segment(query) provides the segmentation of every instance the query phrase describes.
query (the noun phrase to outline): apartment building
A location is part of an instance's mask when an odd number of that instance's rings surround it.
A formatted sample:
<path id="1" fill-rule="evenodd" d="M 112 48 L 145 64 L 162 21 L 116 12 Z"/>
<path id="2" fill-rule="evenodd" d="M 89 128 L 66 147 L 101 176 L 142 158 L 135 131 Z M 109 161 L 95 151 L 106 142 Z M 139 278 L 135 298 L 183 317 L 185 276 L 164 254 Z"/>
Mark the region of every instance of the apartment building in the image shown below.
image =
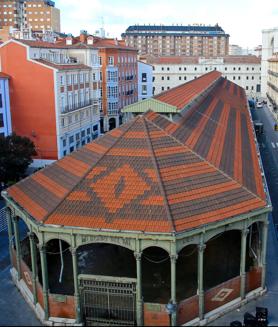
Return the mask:
<path id="1" fill-rule="evenodd" d="M 137 61 L 138 67 L 138 100 L 144 100 L 148 98 L 152 97 L 152 90 L 153 70 L 153 66 L 149 64 L 147 64 L 141 61 Z"/>
<path id="2" fill-rule="evenodd" d="M 272 58 L 275 53 L 278 53 L 278 27 L 271 29 L 266 29 L 262 31 L 262 50 L 261 48 L 262 56 L 262 68 L 261 72 L 262 90 L 262 96 L 265 97 L 268 90 L 268 79 L 269 59 Z"/>
<path id="3" fill-rule="evenodd" d="M 268 66 L 268 74 L 267 91 L 267 95 L 268 99 L 273 107 L 274 112 L 277 117 L 278 115 L 278 111 L 277 113 L 278 107 L 278 53 L 268 60 L 269 65 Z"/>
<path id="4" fill-rule="evenodd" d="M 13 35 L 14 31 L 22 31 L 23 29 L 30 28 L 33 33 L 42 33 L 45 31 L 49 31 L 60 32 L 60 10 L 55 7 L 55 2 L 48 0 L 28 0 L 6 1 L 0 1 L 0 36 L 3 41 L 6 41 Z"/>
<path id="5" fill-rule="evenodd" d="M 3 73 L 0 73 L 0 137 L 3 136 L 7 136 L 12 133 L 11 118 L 10 107 L 9 86 L 9 76 Z"/>
<path id="6" fill-rule="evenodd" d="M 29 137 L 35 143 L 38 161 L 47 163 L 60 158 L 88 143 L 99 135 L 99 114 L 98 99 L 93 99 L 92 88 L 92 68 L 78 62 L 76 58 L 69 58 L 68 49 L 49 43 L 37 41 L 26 41 L 10 40 L 0 46 L 1 66 L 2 72 L 9 75 L 11 79 L 10 88 L 11 96 L 11 114 L 13 131 L 20 135 Z"/>
<path id="7" fill-rule="evenodd" d="M 192 57 L 148 57 L 146 61 L 154 67 L 153 74 L 153 94 L 155 95 L 184 83 L 200 77 L 200 76 L 213 70 L 216 70 L 222 73 L 223 77 L 245 89 L 247 95 L 253 97 L 260 96 L 261 88 L 261 62 L 259 57 L 249 55 L 251 56 L 229 56 L 214 58 Z"/>
<path id="8" fill-rule="evenodd" d="M 127 47 L 123 41 L 115 39 L 101 38 L 90 35 L 85 31 L 81 31 L 80 36 L 74 37 L 70 35 L 65 39 L 57 43 L 60 46 L 66 46 L 69 50 L 69 54 L 77 58 L 79 62 L 90 66 L 99 71 L 93 71 L 92 76 L 94 83 L 95 81 L 94 91 L 96 91 L 97 85 L 101 85 L 98 92 L 101 118 L 100 123 L 101 131 L 105 132 L 119 126 L 122 121 L 121 109 L 127 105 L 138 101 L 137 58 L 137 50 L 131 47 Z"/>
<path id="9" fill-rule="evenodd" d="M 176 25 L 171 26 L 161 25 L 130 25 L 122 36 L 128 46 L 134 47 L 138 49 L 140 55 L 167 56 L 205 56 L 209 57 L 216 56 L 224 56 L 229 54 L 229 36 L 217 23 L 215 26 L 195 25 L 182 26 Z"/>

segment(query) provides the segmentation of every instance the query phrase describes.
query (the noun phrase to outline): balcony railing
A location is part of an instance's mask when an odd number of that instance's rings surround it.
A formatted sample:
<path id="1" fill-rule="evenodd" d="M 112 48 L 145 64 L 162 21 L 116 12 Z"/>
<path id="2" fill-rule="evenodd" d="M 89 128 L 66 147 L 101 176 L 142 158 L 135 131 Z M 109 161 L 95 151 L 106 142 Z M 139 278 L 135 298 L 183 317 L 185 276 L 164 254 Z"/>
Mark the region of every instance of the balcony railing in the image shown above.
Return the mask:
<path id="1" fill-rule="evenodd" d="M 271 70 L 268 70 L 268 74 L 269 74 L 275 77 L 278 77 L 278 73 Z"/>
<path id="2" fill-rule="evenodd" d="M 71 112 L 82 108 L 87 107 L 94 104 L 95 101 L 98 101 L 96 100 L 91 99 L 86 101 L 74 103 L 71 105 L 69 105 L 65 106 L 63 110 L 62 109 L 62 114 L 65 113 Z"/>

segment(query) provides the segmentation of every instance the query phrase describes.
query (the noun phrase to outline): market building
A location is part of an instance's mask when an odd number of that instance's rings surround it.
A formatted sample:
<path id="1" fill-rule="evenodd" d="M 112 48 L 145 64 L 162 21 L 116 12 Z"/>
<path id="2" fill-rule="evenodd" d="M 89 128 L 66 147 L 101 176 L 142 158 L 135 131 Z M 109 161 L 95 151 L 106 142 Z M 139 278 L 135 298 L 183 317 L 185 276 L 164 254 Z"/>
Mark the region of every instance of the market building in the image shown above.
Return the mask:
<path id="1" fill-rule="evenodd" d="M 146 326 L 207 324 L 217 316 L 243 304 L 265 292 L 266 255 L 268 224 L 268 214 L 272 209 L 266 186 L 244 90 L 238 86 L 217 75 L 217 81 L 199 103 L 191 107 L 176 123 L 151 110 L 97 139 L 89 144 L 2 192 L 7 208 L 12 268 L 11 272 L 14 282 L 43 322 L 96 325 L 131 325 Z M 176 93 L 175 97 L 184 103 L 183 94 Z M 28 233 L 22 233 L 23 225 Z"/>

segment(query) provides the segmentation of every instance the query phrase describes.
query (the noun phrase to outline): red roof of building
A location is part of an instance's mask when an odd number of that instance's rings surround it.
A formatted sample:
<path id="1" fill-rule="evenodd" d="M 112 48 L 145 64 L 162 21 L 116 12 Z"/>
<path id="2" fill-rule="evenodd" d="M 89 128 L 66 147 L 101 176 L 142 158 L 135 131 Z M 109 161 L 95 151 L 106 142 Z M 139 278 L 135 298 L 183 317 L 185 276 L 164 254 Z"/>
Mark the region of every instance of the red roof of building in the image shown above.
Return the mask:
<path id="1" fill-rule="evenodd" d="M 153 97 L 155 99 L 168 104 L 176 107 L 181 110 L 187 105 L 195 98 L 201 94 L 206 90 L 221 77 L 221 73 L 217 71 L 212 71 L 197 78 L 191 81 L 178 86 L 171 89 L 163 92 Z"/>
<path id="2" fill-rule="evenodd" d="M 34 61 L 36 61 L 43 64 L 56 69 L 61 70 L 90 70 L 93 69 L 89 66 L 82 64 L 56 64 L 43 59 L 37 59 Z"/>
<path id="3" fill-rule="evenodd" d="M 215 59 L 219 59 L 219 57 L 213 57 L 205 58 L 207 57 L 189 56 L 166 56 L 160 57 L 150 56 L 146 56 L 146 58 L 147 62 L 151 64 L 168 65 L 189 64 L 198 64 L 200 59 L 209 59 L 213 61 Z M 223 62 L 227 64 L 260 64 L 262 59 L 258 57 L 253 55 L 238 55 L 236 56 L 230 55 L 226 56 L 220 57 L 221 60 L 223 57 Z"/>
<path id="4" fill-rule="evenodd" d="M 87 228 L 165 233 L 179 232 L 261 209 L 266 207 L 265 194 L 255 145 L 253 132 L 244 90 L 233 83 L 221 78 L 210 94 L 197 107 L 193 107 L 179 123 L 173 123 L 166 118 L 151 111 L 118 128 L 31 176 L 8 189 L 8 195 L 37 221 L 46 225 L 55 225 L 74 226 Z"/>
<path id="5" fill-rule="evenodd" d="M 66 38 L 61 39 L 53 43 L 41 41 L 33 40 L 24 40 L 14 39 L 14 41 L 16 41 L 31 47 L 38 48 L 45 48 L 64 49 L 68 49 L 72 48 L 76 49 L 101 48 L 115 48 L 125 50 L 139 51 L 135 48 L 129 47 L 125 45 L 124 41 L 120 40 L 111 39 L 105 38 L 94 37 L 94 43 L 91 45 L 87 44 L 87 42 L 83 42 L 81 41 L 79 36 L 77 37 L 73 37 L 72 40 L 72 45 L 70 45 L 66 44 Z"/>

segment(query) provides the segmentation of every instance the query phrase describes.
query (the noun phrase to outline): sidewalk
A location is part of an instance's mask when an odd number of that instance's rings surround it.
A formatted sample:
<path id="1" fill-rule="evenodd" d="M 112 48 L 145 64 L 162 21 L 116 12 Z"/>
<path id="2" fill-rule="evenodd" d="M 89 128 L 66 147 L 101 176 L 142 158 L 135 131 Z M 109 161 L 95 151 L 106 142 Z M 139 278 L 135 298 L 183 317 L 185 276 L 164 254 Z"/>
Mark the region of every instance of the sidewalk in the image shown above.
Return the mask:
<path id="1" fill-rule="evenodd" d="M 6 232 L 1 232 L 0 235 L 0 326 L 41 326 L 41 323 L 36 318 L 34 313 L 19 292 L 15 286 L 11 279 L 10 270 L 10 262 L 8 248 L 8 238 Z"/>
<path id="2" fill-rule="evenodd" d="M 209 326 L 230 326 L 230 322 L 237 320 L 243 322 L 244 313 L 248 312 L 254 315 L 256 311 L 256 306 L 259 306 L 268 308 L 269 316 L 269 326 L 278 326 L 278 260 L 277 256 L 278 244 L 272 220 L 272 215 L 269 216 L 270 221 L 269 228 L 268 246 L 267 259 L 267 284 L 268 292 L 262 297 L 249 303 L 241 308 L 230 313 L 212 322 Z"/>

